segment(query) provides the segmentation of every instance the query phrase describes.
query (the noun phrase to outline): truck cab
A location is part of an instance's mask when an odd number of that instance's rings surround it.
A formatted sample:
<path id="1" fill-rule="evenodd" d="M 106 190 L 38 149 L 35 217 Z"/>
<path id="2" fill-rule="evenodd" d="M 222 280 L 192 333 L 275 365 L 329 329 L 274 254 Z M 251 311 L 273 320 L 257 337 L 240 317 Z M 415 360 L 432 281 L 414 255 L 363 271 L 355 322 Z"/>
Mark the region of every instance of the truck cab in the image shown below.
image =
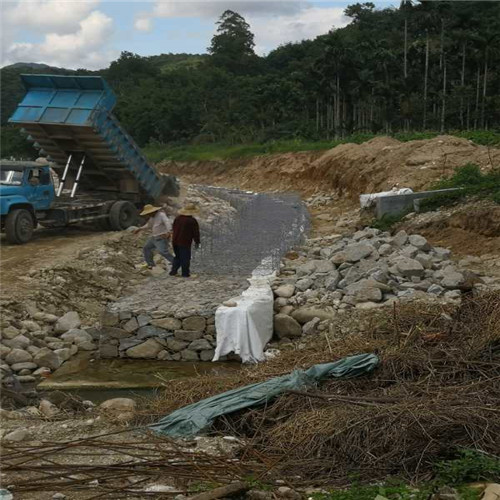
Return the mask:
<path id="1" fill-rule="evenodd" d="M 0 165 L 0 215 L 1 229 L 6 235 L 9 242 L 20 244 L 29 241 L 37 224 L 37 213 L 50 209 L 55 197 L 54 185 L 49 165 L 30 161 L 9 161 L 1 160 Z"/>

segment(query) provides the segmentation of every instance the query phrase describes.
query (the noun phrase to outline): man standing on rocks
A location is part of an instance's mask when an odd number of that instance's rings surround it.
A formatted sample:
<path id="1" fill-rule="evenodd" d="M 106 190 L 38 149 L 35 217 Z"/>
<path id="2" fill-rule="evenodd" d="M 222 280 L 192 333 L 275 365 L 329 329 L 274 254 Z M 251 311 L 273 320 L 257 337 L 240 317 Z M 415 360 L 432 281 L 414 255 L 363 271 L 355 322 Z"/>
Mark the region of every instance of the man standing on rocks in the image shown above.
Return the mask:
<path id="1" fill-rule="evenodd" d="M 135 230 L 135 234 L 147 229 L 151 229 L 152 234 L 146 242 L 143 248 L 143 253 L 145 262 L 148 269 L 152 269 L 155 265 L 153 258 L 155 250 L 163 256 L 168 262 L 172 263 L 175 259 L 169 251 L 169 242 L 172 232 L 172 223 L 161 207 L 157 207 L 149 204 L 144 206 L 143 210 L 139 215 L 146 217 L 147 221 L 145 225 Z"/>
<path id="2" fill-rule="evenodd" d="M 189 278 L 190 274 L 191 249 L 193 240 L 198 250 L 200 243 L 200 234 L 198 222 L 194 217 L 199 211 L 195 204 L 190 203 L 180 210 L 178 215 L 175 219 L 173 225 L 173 246 L 175 257 L 172 265 L 172 269 L 169 275 L 176 276 L 180 267 L 182 270 L 182 277 Z"/>

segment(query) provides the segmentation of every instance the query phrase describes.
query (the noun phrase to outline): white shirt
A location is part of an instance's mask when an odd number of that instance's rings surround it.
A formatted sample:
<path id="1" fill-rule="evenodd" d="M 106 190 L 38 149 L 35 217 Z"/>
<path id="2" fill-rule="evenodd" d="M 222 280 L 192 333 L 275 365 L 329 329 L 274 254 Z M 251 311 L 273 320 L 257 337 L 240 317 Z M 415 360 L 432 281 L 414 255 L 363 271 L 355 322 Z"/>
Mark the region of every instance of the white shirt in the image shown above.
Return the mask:
<path id="1" fill-rule="evenodd" d="M 147 228 L 151 228 L 153 237 L 157 237 L 172 232 L 172 222 L 162 210 L 156 212 L 154 216 L 149 219 L 147 223 L 142 227 Z"/>

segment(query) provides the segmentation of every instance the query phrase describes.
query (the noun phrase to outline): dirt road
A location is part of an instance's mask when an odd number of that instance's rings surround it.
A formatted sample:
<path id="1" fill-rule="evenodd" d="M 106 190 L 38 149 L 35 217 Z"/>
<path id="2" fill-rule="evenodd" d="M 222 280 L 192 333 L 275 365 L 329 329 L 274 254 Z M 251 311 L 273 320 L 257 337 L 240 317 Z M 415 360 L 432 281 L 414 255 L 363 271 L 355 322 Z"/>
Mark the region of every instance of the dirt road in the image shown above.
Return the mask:
<path id="1" fill-rule="evenodd" d="M 78 227 L 69 227 L 55 230 L 41 229 L 36 231 L 34 239 L 26 245 L 12 245 L 7 242 L 4 235 L 1 236 L 0 269 L 2 286 L 0 294 L 1 298 L 9 298 L 18 292 L 33 286 L 32 282 L 28 283 L 19 278 L 33 270 L 56 265 L 73 258 L 78 251 L 84 247 L 95 246 L 104 242 L 114 233 L 110 232 L 104 232 Z"/>

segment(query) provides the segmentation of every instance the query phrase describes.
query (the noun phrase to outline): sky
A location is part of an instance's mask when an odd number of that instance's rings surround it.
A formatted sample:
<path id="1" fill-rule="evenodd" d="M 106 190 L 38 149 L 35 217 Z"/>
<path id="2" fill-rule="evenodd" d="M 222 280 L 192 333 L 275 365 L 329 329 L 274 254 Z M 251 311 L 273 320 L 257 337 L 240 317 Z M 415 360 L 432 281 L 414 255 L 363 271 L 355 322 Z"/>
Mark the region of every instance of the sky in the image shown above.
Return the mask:
<path id="1" fill-rule="evenodd" d="M 35 62 L 73 69 L 84 68 L 96 70 L 104 68 L 124 50 L 144 56 L 166 53 L 205 53 L 216 28 L 215 22 L 224 10 L 231 9 L 244 16 L 255 36 L 255 49 L 258 54 L 264 55 L 281 44 L 313 38 L 329 31 L 332 27 L 344 27 L 350 21 L 343 14 L 345 7 L 360 0 L 343 1 L 225 0 L 168 1 L 164 0 L 137 1 L 100 0 L 0 0 L 1 55 L 0 67 L 17 62 Z M 398 1 L 373 1 L 378 9 L 400 3 Z"/>

